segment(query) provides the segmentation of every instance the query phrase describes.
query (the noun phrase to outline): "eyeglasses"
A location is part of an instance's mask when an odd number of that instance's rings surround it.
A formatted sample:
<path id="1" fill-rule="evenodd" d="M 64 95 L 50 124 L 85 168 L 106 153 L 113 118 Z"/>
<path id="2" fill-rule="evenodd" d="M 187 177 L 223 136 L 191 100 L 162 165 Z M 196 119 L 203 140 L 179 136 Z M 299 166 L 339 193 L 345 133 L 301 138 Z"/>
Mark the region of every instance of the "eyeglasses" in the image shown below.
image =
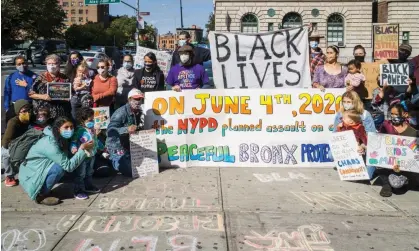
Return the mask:
<path id="1" fill-rule="evenodd" d="M 108 67 L 104 66 L 98 66 L 98 68 L 102 69 L 106 69 Z"/>

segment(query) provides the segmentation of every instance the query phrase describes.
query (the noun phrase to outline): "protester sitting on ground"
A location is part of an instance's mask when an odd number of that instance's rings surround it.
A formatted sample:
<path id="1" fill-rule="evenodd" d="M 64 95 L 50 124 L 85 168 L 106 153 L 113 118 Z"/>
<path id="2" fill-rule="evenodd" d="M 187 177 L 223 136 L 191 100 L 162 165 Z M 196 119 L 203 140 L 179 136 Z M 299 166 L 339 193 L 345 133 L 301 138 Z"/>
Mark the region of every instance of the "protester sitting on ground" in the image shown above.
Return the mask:
<path id="1" fill-rule="evenodd" d="M 179 49 L 184 46 L 187 45 L 193 48 L 193 57 L 191 57 L 193 65 L 198 64 L 202 66 L 204 62 L 211 60 L 211 53 L 208 49 L 197 46 L 193 46 L 191 43 L 191 35 L 186 31 L 182 31 L 178 36 L 178 43 Z M 172 66 L 173 67 L 181 63 L 181 59 L 180 54 L 178 50 L 175 50 L 172 56 L 172 60 L 171 64 Z"/>
<path id="2" fill-rule="evenodd" d="M 129 135 L 135 133 L 136 131 L 143 130 L 144 124 L 144 114 L 141 108 L 142 99 L 144 98 L 144 94 L 139 89 L 132 89 L 128 95 L 128 103 L 115 111 L 111 118 L 107 131 L 106 147 L 110 156 L 114 170 L 121 172 L 125 176 L 132 177 L 132 171 L 130 153 Z"/>
<path id="3" fill-rule="evenodd" d="M 353 50 L 354 59 L 362 63 L 365 62 L 366 51 L 364 47 L 361 45 L 356 45 Z"/>
<path id="4" fill-rule="evenodd" d="M 358 151 L 361 152 L 366 152 L 367 142 L 367 135 L 364 125 L 363 127 L 361 116 L 354 110 L 347 110 L 343 112 L 342 121 L 337 127 L 337 132 L 349 131 L 353 131 L 359 147 Z"/>
<path id="5" fill-rule="evenodd" d="M 104 148 L 103 144 L 98 140 L 97 136 L 100 132 L 100 129 L 95 129 L 94 116 L 94 110 L 90 108 L 80 108 L 77 113 L 77 119 L 78 125 L 72 138 L 71 145 L 71 150 L 72 154 L 76 154 L 81 144 L 88 142 L 93 141 L 93 147 L 90 151 L 85 150 L 87 157 L 82 163 L 75 171 L 76 176 L 75 179 L 74 194 L 75 198 L 80 200 L 84 200 L 89 198 L 86 193 L 97 193 L 101 191 L 93 185 L 92 177 L 94 172 L 94 166 L 95 156 L 97 151 L 105 149 Z"/>
<path id="6" fill-rule="evenodd" d="M 14 107 L 16 116 L 10 119 L 7 124 L 6 130 L 1 142 L 2 168 L 4 168 L 6 177 L 5 181 L 5 185 L 8 187 L 16 186 L 18 183 L 15 177 L 18 171 L 10 165 L 9 161 L 10 155 L 9 150 L 9 146 L 12 141 L 25 133 L 28 129 L 30 122 L 30 117 L 32 112 L 30 103 L 26 100 L 21 100 L 15 101 Z"/>
<path id="7" fill-rule="evenodd" d="M 380 133 L 403 136 L 410 137 L 419 137 L 418 131 L 411 127 L 407 121 L 408 114 L 403 105 L 399 104 L 393 104 L 390 108 L 390 120 L 386 120 L 383 124 L 379 131 Z M 406 189 L 409 182 L 414 183 L 415 178 L 414 178 L 416 174 L 408 172 L 400 172 L 400 168 L 398 165 L 394 165 L 393 170 L 380 170 L 383 186 L 379 194 L 384 197 L 390 197 L 395 190 Z"/>
<path id="8" fill-rule="evenodd" d="M 79 64 L 77 68 L 76 77 L 74 78 L 73 85 L 74 94 L 72 97 L 71 101 L 72 111 L 72 115 L 73 119 L 76 119 L 76 114 L 77 110 L 81 107 L 81 100 L 85 95 L 89 95 L 91 92 L 92 80 L 89 75 L 89 71 L 86 63 L 84 61 Z"/>
<path id="9" fill-rule="evenodd" d="M 118 84 L 117 79 L 109 74 L 109 62 L 104 60 L 99 60 L 98 67 L 98 75 L 94 78 L 93 83 L 92 90 L 92 94 L 94 101 L 94 107 L 110 107 L 112 113 L 112 107 L 117 89 Z"/>
<path id="10" fill-rule="evenodd" d="M 85 150 L 90 151 L 93 147 L 92 141 L 81 144 L 77 152 L 72 158 L 68 158 L 70 151 L 70 140 L 73 135 L 74 131 L 72 120 L 66 117 L 59 117 L 54 122 L 52 127 L 45 128 L 43 137 L 34 144 L 30 149 L 27 155 L 26 160 L 20 167 L 19 177 L 20 179 L 20 184 L 28 194 L 30 198 L 40 204 L 49 205 L 56 205 L 60 202 L 59 198 L 49 196 L 52 189 L 59 181 L 65 172 L 73 172 L 87 157 Z"/>
<path id="11" fill-rule="evenodd" d="M 313 83 L 313 87 L 320 89 L 323 91 L 327 88 L 345 88 L 345 77 L 347 74 L 347 68 L 338 62 L 339 50 L 338 46 L 332 45 L 327 48 L 326 53 L 326 59 L 325 64 L 317 67 L 314 74 Z"/>
<path id="12" fill-rule="evenodd" d="M 319 35 L 318 33 L 312 32 L 309 37 L 310 51 L 310 57 L 311 61 L 310 64 L 310 68 L 311 78 L 313 79 L 314 74 L 316 69 L 318 65 L 324 65 L 325 60 L 325 56 L 323 52 L 319 46 L 320 40 L 320 39 L 325 37 Z"/>
<path id="13" fill-rule="evenodd" d="M 78 74 L 77 75 L 77 70 L 78 66 L 82 63 L 84 59 L 80 52 L 76 51 L 72 51 L 69 56 L 65 67 L 64 74 L 68 77 L 70 82 L 73 83 Z"/>
<path id="14" fill-rule="evenodd" d="M 48 126 L 51 124 L 50 111 L 47 107 L 42 107 L 40 108 L 39 108 L 34 120 L 32 124 L 31 122 L 30 128 L 36 129 L 37 130 L 42 131 Z"/>
<path id="15" fill-rule="evenodd" d="M 165 81 L 163 73 L 157 64 L 157 59 L 155 54 L 149 51 L 144 57 L 144 68 L 140 69 L 136 71 L 136 78 L 135 76 L 136 81 L 139 81 L 138 85 L 140 90 L 144 93 L 148 92 L 165 90 Z"/>
<path id="16" fill-rule="evenodd" d="M 116 76 L 118 85 L 116 94 L 115 99 L 115 109 L 119 108 L 127 103 L 127 96 L 130 90 L 131 90 L 138 87 L 137 84 L 138 80 L 135 79 L 135 70 L 133 66 L 134 64 L 134 60 L 132 54 L 127 54 L 129 55 L 125 55 L 123 59 L 123 63 L 122 67 L 118 70 Z"/>
<path id="17" fill-rule="evenodd" d="M 51 98 L 48 94 L 48 83 L 54 82 L 69 83 L 69 80 L 66 75 L 60 73 L 60 64 L 61 60 L 59 56 L 55 54 L 47 55 L 45 62 L 47 67 L 47 71 L 40 74 L 35 80 L 31 90 L 28 96 L 33 99 L 33 105 L 34 111 L 36 114 L 40 107 L 49 107 L 51 114 L 51 120 L 61 116 L 65 116 L 70 117 L 71 113 L 71 107 L 70 100 L 51 100 Z"/>
<path id="18" fill-rule="evenodd" d="M 18 100 L 23 99 L 31 102 L 28 94 L 30 90 L 37 75 L 28 69 L 27 62 L 23 56 L 16 56 L 15 61 L 16 71 L 8 76 L 5 81 L 4 90 L 4 108 L 6 112 L 6 123 L 12 118 L 16 116 L 14 112 L 13 104 Z"/>
<path id="19" fill-rule="evenodd" d="M 193 64 L 192 60 L 194 53 L 193 49 L 190 45 L 185 45 L 178 50 L 181 59 L 181 63 L 171 68 L 166 79 L 166 83 L 173 90 L 178 92 L 182 90 L 193 89 L 205 89 L 209 83 L 209 79 L 207 74 L 203 66 L 199 64 Z"/>

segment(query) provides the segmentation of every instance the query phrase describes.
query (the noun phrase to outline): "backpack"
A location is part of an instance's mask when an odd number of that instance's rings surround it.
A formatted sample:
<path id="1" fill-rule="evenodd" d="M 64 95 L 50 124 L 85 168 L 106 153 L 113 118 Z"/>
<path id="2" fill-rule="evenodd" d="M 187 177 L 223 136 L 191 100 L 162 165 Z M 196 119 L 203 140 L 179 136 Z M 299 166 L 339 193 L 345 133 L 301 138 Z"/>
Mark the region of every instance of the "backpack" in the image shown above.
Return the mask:
<path id="1" fill-rule="evenodd" d="M 20 165 L 24 162 L 29 151 L 32 146 L 40 139 L 44 136 L 43 131 L 37 130 L 32 128 L 25 132 L 24 134 L 17 138 L 12 141 L 9 146 L 9 153 L 10 157 L 9 162 L 12 168 L 19 168 Z"/>

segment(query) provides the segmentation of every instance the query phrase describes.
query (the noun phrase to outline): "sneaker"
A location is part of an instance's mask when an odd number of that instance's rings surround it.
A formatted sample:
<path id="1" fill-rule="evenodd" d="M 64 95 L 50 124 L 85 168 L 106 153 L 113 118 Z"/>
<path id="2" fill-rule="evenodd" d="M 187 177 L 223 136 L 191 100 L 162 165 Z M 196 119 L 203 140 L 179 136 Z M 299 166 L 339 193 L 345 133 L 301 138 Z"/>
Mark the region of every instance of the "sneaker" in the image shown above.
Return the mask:
<path id="1" fill-rule="evenodd" d="M 81 200 L 85 200 L 89 198 L 87 194 L 80 192 L 78 193 L 77 193 L 74 195 L 76 199 Z"/>
<path id="2" fill-rule="evenodd" d="M 59 204 L 60 202 L 60 200 L 58 198 L 54 197 L 45 197 L 39 194 L 38 195 L 36 198 L 36 203 L 48 206 L 54 206 Z"/>
<path id="3" fill-rule="evenodd" d="M 91 186 L 86 186 L 85 189 L 86 192 L 91 193 L 99 193 L 100 191 L 100 189 L 99 189 L 93 185 L 89 185 Z"/>
<path id="4" fill-rule="evenodd" d="M 5 181 L 5 185 L 8 187 L 10 187 L 17 186 L 18 184 L 17 180 L 15 178 L 11 177 L 6 177 Z"/>

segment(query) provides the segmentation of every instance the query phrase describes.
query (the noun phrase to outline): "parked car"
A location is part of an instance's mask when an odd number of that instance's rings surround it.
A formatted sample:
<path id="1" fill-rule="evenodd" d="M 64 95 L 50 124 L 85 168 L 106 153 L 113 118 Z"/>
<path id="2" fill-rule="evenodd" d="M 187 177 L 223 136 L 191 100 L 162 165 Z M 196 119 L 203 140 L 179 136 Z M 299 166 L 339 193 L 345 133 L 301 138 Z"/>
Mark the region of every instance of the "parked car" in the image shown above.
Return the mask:
<path id="1" fill-rule="evenodd" d="M 97 66 L 100 59 L 107 57 L 108 56 L 104 53 L 99 51 L 80 51 L 81 54 L 88 65 L 90 69 L 97 69 Z"/>
<path id="2" fill-rule="evenodd" d="M 1 63 L 2 65 L 7 64 L 14 64 L 15 58 L 20 55 L 24 56 L 26 59 L 26 54 L 24 50 L 9 50 L 1 56 Z"/>
<path id="3" fill-rule="evenodd" d="M 56 54 L 61 57 L 62 62 L 66 62 L 68 57 L 69 51 L 65 40 L 37 40 L 33 42 L 32 42 L 30 46 L 30 47 L 32 51 L 32 58 L 36 64 L 43 64 L 47 55 L 52 54 Z"/>
<path id="4" fill-rule="evenodd" d="M 211 60 L 204 62 L 203 65 L 206 72 L 209 78 L 209 89 L 215 89 L 215 87 L 213 79 L 212 62 Z"/>

